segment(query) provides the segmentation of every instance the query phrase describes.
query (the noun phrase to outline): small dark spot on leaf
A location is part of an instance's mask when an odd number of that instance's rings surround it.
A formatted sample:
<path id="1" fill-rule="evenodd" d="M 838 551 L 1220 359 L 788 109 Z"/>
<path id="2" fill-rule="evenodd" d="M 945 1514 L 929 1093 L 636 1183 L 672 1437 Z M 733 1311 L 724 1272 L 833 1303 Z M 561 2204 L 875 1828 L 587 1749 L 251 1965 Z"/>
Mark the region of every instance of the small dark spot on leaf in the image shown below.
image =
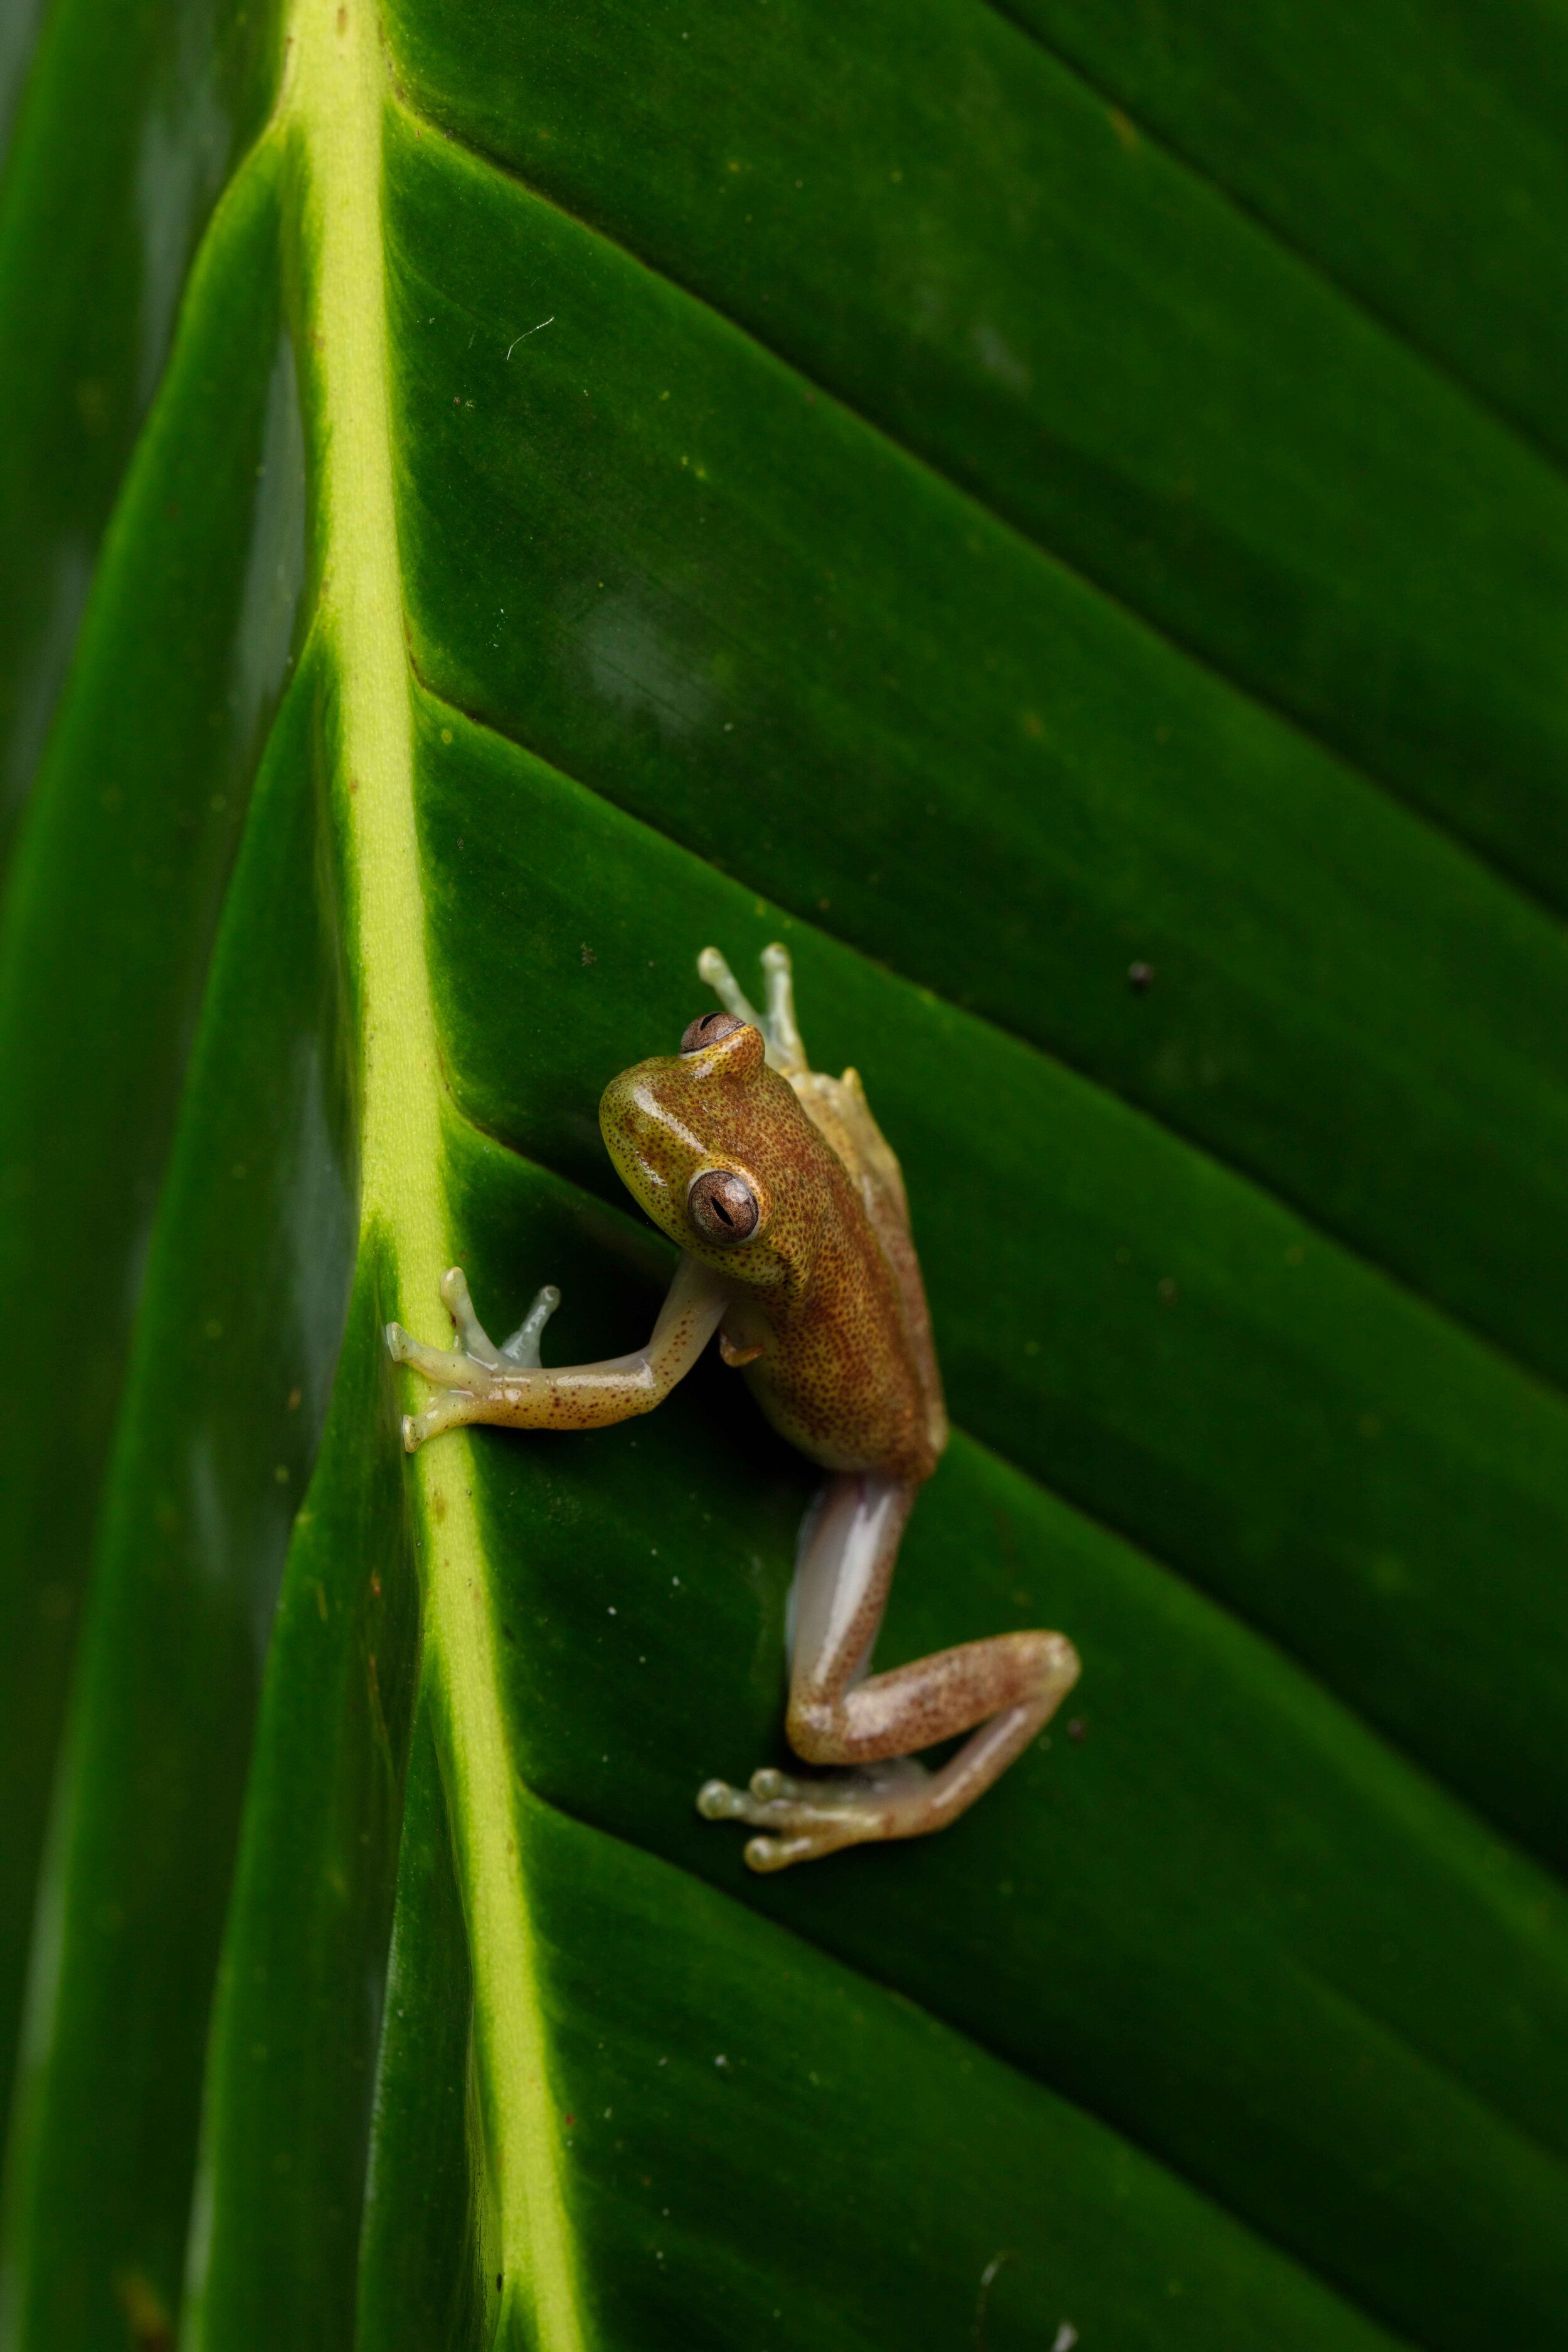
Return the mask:
<path id="1" fill-rule="evenodd" d="M 174 2337 L 171 2319 L 158 2294 L 147 2280 L 136 2273 L 125 2273 L 116 2280 L 117 2293 L 127 2320 L 135 2352 L 171 2352 Z"/>
<path id="2" fill-rule="evenodd" d="M 1129 983 L 1135 993 L 1141 994 L 1146 993 L 1152 983 L 1154 974 L 1153 967 L 1147 962 L 1137 961 L 1129 965 L 1128 975 Z"/>

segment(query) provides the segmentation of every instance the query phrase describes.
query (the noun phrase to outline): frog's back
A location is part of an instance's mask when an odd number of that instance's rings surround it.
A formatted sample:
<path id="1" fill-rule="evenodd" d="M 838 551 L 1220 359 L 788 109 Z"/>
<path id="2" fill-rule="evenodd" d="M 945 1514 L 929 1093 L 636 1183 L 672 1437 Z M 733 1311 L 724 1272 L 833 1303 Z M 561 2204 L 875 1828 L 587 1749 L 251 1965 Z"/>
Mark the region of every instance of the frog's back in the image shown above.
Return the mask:
<path id="1" fill-rule="evenodd" d="M 849 1067 L 839 1079 L 809 1069 L 788 1072 L 789 1082 L 805 1111 L 842 1166 L 856 1202 L 889 1270 L 900 1329 L 916 1388 L 922 1447 L 930 1455 L 921 1475 L 927 1475 L 946 1446 L 948 1423 L 921 1272 L 912 1240 L 906 1192 L 899 1162 L 874 1119 L 857 1071 Z"/>
<path id="2" fill-rule="evenodd" d="M 948 1427 L 927 1307 L 900 1165 L 871 1114 L 857 1071 L 847 1068 L 838 1079 L 811 1069 L 795 1014 L 792 963 L 788 950 L 776 941 L 763 950 L 768 1011 L 756 1013 L 717 949 L 703 950 L 698 971 L 720 997 L 731 1022 L 763 1037 L 768 1071 L 789 1086 L 801 1120 L 783 1155 L 823 1213 L 811 1217 L 811 1245 L 800 1253 L 801 1283 L 787 1283 L 749 1310 L 738 1300 L 730 1360 L 752 1363 L 749 1376 L 769 1418 L 805 1452 L 831 1467 L 873 1469 L 917 1481 L 930 1475 L 946 1444 Z M 778 1138 L 788 1137 L 792 1120 L 776 1121 Z M 718 1015 L 692 1026 L 701 1035 Z"/>

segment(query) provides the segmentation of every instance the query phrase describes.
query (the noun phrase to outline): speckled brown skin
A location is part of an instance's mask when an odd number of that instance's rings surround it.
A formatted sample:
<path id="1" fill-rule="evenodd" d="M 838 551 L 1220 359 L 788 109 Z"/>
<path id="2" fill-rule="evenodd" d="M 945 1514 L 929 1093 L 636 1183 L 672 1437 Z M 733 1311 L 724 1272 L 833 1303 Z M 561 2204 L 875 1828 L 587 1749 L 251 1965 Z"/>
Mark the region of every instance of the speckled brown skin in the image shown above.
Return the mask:
<path id="1" fill-rule="evenodd" d="M 806 1761 L 850 1768 L 807 1782 L 761 1770 L 744 1791 L 710 1780 L 697 1800 L 709 1819 L 739 1819 L 764 1831 L 745 1848 L 751 1867 L 768 1872 L 858 1843 L 920 1835 L 956 1819 L 1037 1735 L 1078 1676 L 1078 1656 L 1061 1634 L 1029 1631 L 969 1643 L 866 1679 L 910 1507 L 946 1444 L 946 1415 L 900 1173 L 851 1070 L 837 1080 L 810 1070 L 795 1024 L 789 957 L 779 946 L 765 950 L 769 1014 L 755 1015 L 715 950 L 699 963 L 729 1011 L 691 1024 L 679 1055 L 650 1058 L 612 1081 L 600 1104 L 604 1139 L 626 1186 L 684 1255 L 647 1346 L 604 1363 L 543 1370 L 538 1339 L 558 1295 L 542 1289 L 522 1328 L 498 1349 L 480 1327 L 458 1268 L 442 1282 L 460 1344 L 449 1351 L 424 1347 L 390 1325 L 389 1347 L 444 1392 L 404 1426 L 407 1448 L 465 1421 L 560 1431 L 600 1426 L 653 1409 L 718 1330 L 725 1361 L 743 1368 L 768 1418 L 800 1449 L 835 1473 L 804 1526 L 796 1576 L 788 1737 Z M 940 1771 L 926 1772 L 912 1753 L 968 1731 L 972 1736 Z"/>
<path id="2" fill-rule="evenodd" d="M 656 1223 L 724 1284 L 729 1295 L 721 1328 L 730 1360 L 740 1357 L 762 1408 L 783 1435 L 827 1468 L 876 1470 L 919 1484 L 934 1467 L 945 1427 L 933 1444 L 934 1359 L 921 1362 L 901 1284 L 847 1170 L 786 1078 L 766 1065 L 763 1036 L 749 1024 L 689 1055 L 650 1058 L 612 1081 L 600 1104 L 601 1130 L 621 1178 Z M 754 1237 L 736 1244 L 716 1244 L 693 1228 L 685 1207 L 693 1181 L 709 1170 L 735 1171 L 750 1182 L 761 1212 Z M 922 1291 L 918 1317 L 927 1329 Z"/>

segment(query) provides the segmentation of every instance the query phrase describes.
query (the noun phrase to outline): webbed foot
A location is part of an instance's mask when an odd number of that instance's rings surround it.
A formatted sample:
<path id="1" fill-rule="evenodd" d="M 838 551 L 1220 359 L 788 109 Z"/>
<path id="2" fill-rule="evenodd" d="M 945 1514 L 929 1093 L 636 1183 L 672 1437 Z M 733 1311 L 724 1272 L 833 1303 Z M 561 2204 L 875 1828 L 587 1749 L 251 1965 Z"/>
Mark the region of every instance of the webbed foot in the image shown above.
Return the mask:
<path id="1" fill-rule="evenodd" d="M 734 1820 L 768 1832 L 748 1840 L 743 1859 L 754 1872 L 770 1873 L 858 1843 L 910 1833 L 900 1823 L 924 1807 L 924 1790 L 931 1776 L 918 1762 L 906 1757 L 870 1769 L 799 1780 L 769 1767 L 753 1773 L 747 1791 L 715 1779 L 703 1785 L 697 1798 L 698 1810 L 710 1821 Z"/>
<path id="2" fill-rule="evenodd" d="M 499 1348 L 491 1341 L 476 1314 L 462 1269 L 454 1266 L 443 1276 L 439 1290 L 458 1332 L 458 1346 L 447 1351 L 418 1342 L 396 1321 L 385 1326 L 386 1343 L 394 1360 L 406 1364 L 449 1396 L 435 1399 L 423 1413 L 405 1416 L 402 1424 L 403 1446 L 411 1454 L 428 1438 L 471 1417 L 458 1399 L 487 1396 L 511 1370 L 540 1367 L 542 1333 L 560 1302 L 560 1291 L 547 1284 L 539 1290 L 522 1324 Z"/>

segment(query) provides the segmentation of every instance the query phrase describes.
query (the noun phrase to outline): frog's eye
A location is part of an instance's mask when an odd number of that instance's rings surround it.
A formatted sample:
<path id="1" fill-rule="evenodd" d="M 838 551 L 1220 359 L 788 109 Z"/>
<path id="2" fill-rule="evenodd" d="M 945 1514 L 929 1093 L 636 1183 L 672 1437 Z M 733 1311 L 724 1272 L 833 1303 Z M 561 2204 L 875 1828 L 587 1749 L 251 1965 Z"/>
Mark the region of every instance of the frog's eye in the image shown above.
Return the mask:
<path id="1" fill-rule="evenodd" d="M 758 1227 L 760 1213 L 758 1200 L 749 1181 L 735 1171 L 710 1170 L 694 1178 L 688 1193 L 687 1203 L 689 1219 L 704 1239 L 723 1245 L 737 1244 L 749 1239 Z"/>
<path id="2" fill-rule="evenodd" d="M 729 1012 L 715 1010 L 695 1019 L 688 1025 L 682 1035 L 679 1051 L 683 1055 L 690 1055 L 714 1044 L 747 1024 Z"/>

